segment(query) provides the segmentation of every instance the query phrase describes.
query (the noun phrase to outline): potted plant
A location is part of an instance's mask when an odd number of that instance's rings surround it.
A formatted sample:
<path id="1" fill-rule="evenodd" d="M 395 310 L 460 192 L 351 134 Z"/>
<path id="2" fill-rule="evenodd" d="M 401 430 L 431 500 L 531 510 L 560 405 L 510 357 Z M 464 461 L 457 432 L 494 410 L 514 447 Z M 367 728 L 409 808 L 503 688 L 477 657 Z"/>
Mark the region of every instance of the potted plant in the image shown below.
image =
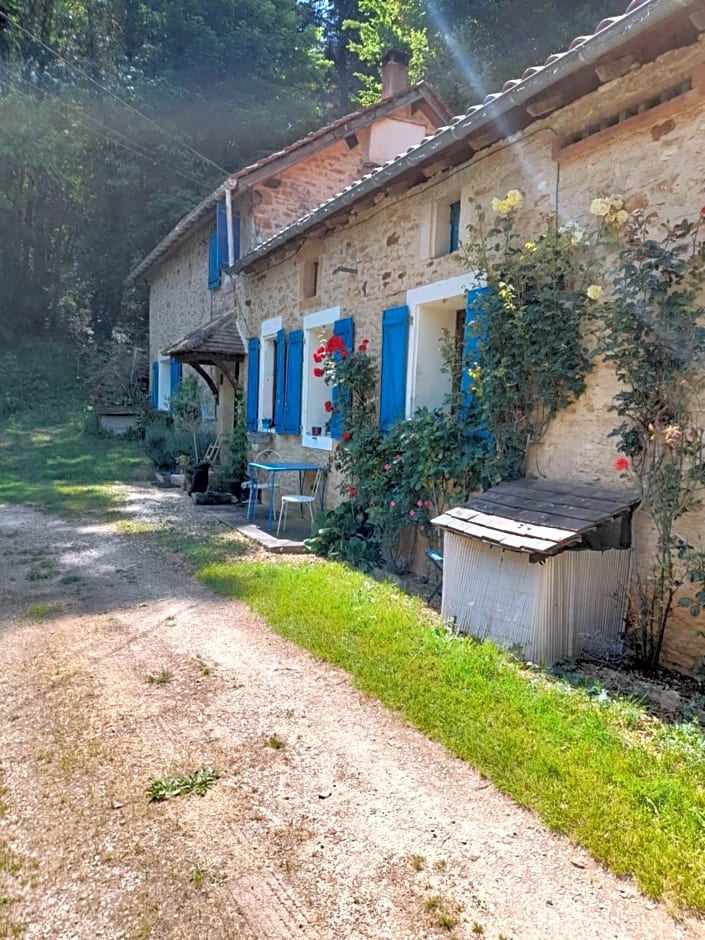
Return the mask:
<path id="1" fill-rule="evenodd" d="M 234 424 L 232 433 L 227 438 L 223 453 L 223 461 L 226 472 L 226 479 L 230 486 L 231 492 L 238 500 L 242 500 L 242 483 L 247 480 L 248 472 L 248 462 L 249 442 L 247 433 L 244 402 L 241 395 L 236 402 Z"/>

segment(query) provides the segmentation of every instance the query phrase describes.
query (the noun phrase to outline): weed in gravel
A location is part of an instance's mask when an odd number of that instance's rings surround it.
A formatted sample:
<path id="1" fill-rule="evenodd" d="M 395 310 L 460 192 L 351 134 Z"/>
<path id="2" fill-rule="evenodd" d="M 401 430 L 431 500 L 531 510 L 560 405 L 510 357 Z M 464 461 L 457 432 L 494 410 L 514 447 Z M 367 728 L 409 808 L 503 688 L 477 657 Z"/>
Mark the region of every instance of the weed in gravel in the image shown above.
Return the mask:
<path id="1" fill-rule="evenodd" d="M 31 582 L 41 580 L 46 580 L 52 578 L 56 570 L 54 565 L 51 561 L 47 560 L 41 562 L 30 569 L 25 576 L 26 580 Z"/>
<path id="2" fill-rule="evenodd" d="M 154 778 L 150 779 L 147 794 L 149 802 L 157 802 L 183 795 L 194 793 L 203 796 L 220 776 L 213 768 L 205 767 L 192 774 L 174 777 L 164 781 Z"/>
<path id="3" fill-rule="evenodd" d="M 414 870 L 418 872 L 424 870 L 426 862 L 425 856 L 417 854 L 413 854 L 411 858 L 411 865 Z"/>
<path id="4" fill-rule="evenodd" d="M 457 905 L 453 905 L 440 895 L 436 894 L 431 896 L 426 900 L 425 907 L 426 912 L 432 915 L 435 925 L 449 931 L 459 923 L 457 915 L 459 908 Z"/>
<path id="5" fill-rule="evenodd" d="M 155 532 L 160 532 L 164 531 L 166 527 L 164 523 L 160 522 L 145 520 L 121 519 L 114 524 L 116 528 L 121 534 L 134 535 L 149 534 Z"/>
<path id="6" fill-rule="evenodd" d="M 61 578 L 59 583 L 63 585 L 68 585 L 80 582 L 82 577 L 75 575 L 66 575 Z"/>
<path id="7" fill-rule="evenodd" d="M 196 889 L 201 889 L 204 885 L 211 884 L 218 884 L 221 879 L 207 869 L 199 866 L 196 866 L 189 871 L 189 880 Z"/>
<path id="8" fill-rule="evenodd" d="M 211 669 L 209 665 L 204 661 L 200 655 L 196 655 L 195 660 L 197 667 L 203 676 L 209 676 L 211 673 Z"/>
<path id="9" fill-rule="evenodd" d="M 484 935 L 484 926 L 478 922 L 474 922 L 472 927 L 472 931 L 476 936 L 480 936 Z"/>
<path id="10" fill-rule="evenodd" d="M 52 618 L 60 613 L 63 609 L 61 604 L 41 602 L 30 605 L 25 609 L 25 614 L 28 619 L 34 622 L 41 622 Z"/>
<path id="11" fill-rule="evenodd" d="M 267 745 L 272 749 L 277 750 L 285 748 L 285 742 L 275 734 L 274 734 L 269 737 L 267 741 Z"/>
<path id="12" fill-rule="evenodd" d="M 9 875 L 17 874 L 21 869 L 23 864 L 21 857 L 16 854 L 5 840 L 0 840 L 0 872 Z"/>
<path id="13" fill-rule="evenodd" d="M 165 685 L 172 679 L 172 673 L 166 669 L 162 669 L 159 673 L 149 674 L 146 681 L 150 684 L 157 685 Z"/>

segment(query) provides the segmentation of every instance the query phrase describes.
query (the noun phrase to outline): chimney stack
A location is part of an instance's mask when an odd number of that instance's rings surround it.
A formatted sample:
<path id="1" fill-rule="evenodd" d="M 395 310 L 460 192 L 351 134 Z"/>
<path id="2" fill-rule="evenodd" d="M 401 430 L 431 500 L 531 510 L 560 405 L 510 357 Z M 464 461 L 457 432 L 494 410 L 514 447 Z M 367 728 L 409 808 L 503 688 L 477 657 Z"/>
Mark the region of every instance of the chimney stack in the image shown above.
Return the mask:
<path id="1" fill-rule="evenodd" d="M 399 50 L 390 49 L 384 56 L 382 62 L 382 98 L 389 98 L 408 87 L 408 73 L 409 55 Z"/>

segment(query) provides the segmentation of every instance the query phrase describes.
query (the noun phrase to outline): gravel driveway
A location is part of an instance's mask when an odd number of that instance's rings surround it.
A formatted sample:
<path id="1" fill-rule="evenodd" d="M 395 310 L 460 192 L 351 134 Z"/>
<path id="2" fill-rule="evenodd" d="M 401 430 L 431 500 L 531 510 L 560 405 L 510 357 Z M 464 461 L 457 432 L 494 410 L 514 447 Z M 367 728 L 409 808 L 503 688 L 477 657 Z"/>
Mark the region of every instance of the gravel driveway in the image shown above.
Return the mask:
<path id="1" fill-rule="evenodd" d="M 617 879 L 568 841 L 547 832 L 535 817 L 500 794 L 476 772 L 353 688 L 347 676 L 269 632 L 262 620 L 241 603 L 217 598 L 192 579 L 180 559 L 110 525 L 69 523 L 23 508 L 0 506 L 0 938 L 189 938 L 261 940 L 418 940 L 443 937 L 527 940 L 703 938 L 705 924 L 673 920 L 665 909 L 641 896 L 630 881 Z M 215 516 L 196 512 L 181 496 L 130 486 L 127 507 L 138 519 L 183 516 L 185 526 L 218 527 Z M 149 804 L 145 793 L 150 780 L 194 772 L 203 766 L 215 769 L 220 778 L 206 794 Z"/>

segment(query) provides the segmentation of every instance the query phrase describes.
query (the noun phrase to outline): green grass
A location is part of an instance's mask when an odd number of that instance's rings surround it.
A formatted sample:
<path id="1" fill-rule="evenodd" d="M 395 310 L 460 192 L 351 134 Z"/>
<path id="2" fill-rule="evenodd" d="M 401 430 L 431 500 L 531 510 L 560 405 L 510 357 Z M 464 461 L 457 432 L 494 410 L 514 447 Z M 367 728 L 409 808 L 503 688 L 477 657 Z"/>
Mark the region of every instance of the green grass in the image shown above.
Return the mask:
<path id="1" fill-rule="evenodd" d="M 18 421 L 4 427 L 0 436 L 0 502 L 27 504 L 54 513 L 98 513 L 119 508 L 121 499 L 113 484 L 118 481 L 127 482 L 146 479 L 150 471 L 137 442 L 86 435 L 72 424 L 59 424 L 38 429 L 25 426 L 24 422 Z"/>
<path id="2" fill-rule="evenodd" d="M 705 910 L 705 742 L 699 729 L 665 729 L 630 703 L 596 701 L 583 692 L 520 666 L 490 645 L 451 637 L 423 605 L 390 586 L 373 583 L 360 574 L 336 565 L 245 562 L 205 567 L 201 579 L 221 594 L 242 598 L 276 630 L 316 655 L 349 671 L 362 690 L 376 697 L 478 769 L 519 803 L 536 811 L 549 826 L 579 842 L 619 874 L 633 874 L 643 891 L 677 906 Z"/>

